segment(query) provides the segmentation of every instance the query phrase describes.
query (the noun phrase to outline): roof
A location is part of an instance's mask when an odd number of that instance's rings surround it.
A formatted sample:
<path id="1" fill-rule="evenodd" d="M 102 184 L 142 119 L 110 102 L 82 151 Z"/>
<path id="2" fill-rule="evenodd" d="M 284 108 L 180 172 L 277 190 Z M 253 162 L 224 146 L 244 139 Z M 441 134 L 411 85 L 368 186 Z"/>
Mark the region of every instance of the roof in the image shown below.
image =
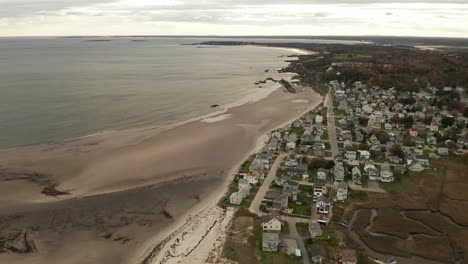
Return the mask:
<path id="1" fill-rule="evenodd" d="M 264 216 L 262 216 L 262 223 L 265 223 L 271 221 L 273 219 L 278 217 L 279 215 L 276 213 L 272 213 L 272 214 Z"/>
<path id="2" fill-rule="evenodd" d="M 311 253 L 312 257 L 324 257 L 324 252 L 322 247 L 312 247 L 311 249 Z"/>
<path id="3" fill-rule="evenodd" d="M 317 179 L 316 181 L 315 179 L 314 186 L 315 187 L 322 187 L 326 186 L 327 181 L 321 179 Z"/>
<path id="4" fill-rule="evenodd" d="M 347 190 L 348 186 L 348 183 L 344 181 L 343 182 L 339 182 L 338 185 L 338 189 L 345 189 L 346 188 Z"/>
<path id="5" fill-rule="evenodd" d="M 343 250 L 341 255 L 342 259 L 342 262 L 356 262 L 356 251 L 352 249 L 347 249 Z"/>
<path id="6" fill-rule="evenodd" d="M 279 241 L 279 233 L 275 232 L 263 232 L 262 239 L 263 242 L 275 242 Z"/>

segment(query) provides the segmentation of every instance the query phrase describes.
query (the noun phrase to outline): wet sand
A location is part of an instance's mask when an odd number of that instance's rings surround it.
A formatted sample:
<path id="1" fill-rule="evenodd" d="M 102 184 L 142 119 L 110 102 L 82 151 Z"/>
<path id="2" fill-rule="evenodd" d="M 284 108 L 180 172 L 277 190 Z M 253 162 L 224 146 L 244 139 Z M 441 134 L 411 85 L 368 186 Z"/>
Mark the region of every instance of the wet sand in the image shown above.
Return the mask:
<path id="1" fill-rule="evenodd" d="M 61 144 L 30 146 L 0 150 L 0 165 L 4 171 L 3 175 L 11 175 L 7 182 L 3 177 L 0 186 L 0 249 L 8 252 L 0 254 L 0 263 L 137 263 L 143 253 L 186 221 L 189 214 L 193 215 L 216 202 L 224 192 L 235 168 L 264 141 L 266 133 L 295 119 L 321 102 L 323 98 L 309 88 L 303 88 L 299 93 L 293 94 L 278 90 L 262 100 L 232 108 L 208 119 L 192 121 L 162 132 L 151 129 L 131 129 L 78 139 Z M 41 194 L 41 188 L 51 185 L 68 194 L 54 197 Z M 13 244 L 20 248 L 33 248 L 32 253 L 24 254 L 11 253 L 4 246 Z M 37 174 L 42 176 L 41 181 L 36 181 Z"/>

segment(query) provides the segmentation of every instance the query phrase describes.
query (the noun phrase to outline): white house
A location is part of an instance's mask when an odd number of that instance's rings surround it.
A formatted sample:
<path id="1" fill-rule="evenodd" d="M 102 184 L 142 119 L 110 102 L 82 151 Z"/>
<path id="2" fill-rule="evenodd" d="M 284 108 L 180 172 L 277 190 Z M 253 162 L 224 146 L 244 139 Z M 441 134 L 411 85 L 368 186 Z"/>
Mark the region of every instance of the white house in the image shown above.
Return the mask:
<path id="1" fill-rule="evenodd" d="M 338 185 L 336 195 L 337 200 L 339 201 L 346 200 L 348 195 L 348 186 L 347 182 L 340 182 Z"/>
<path id="2" fill-rule="evenodd" d="M 270 216 L 265 216 L 262 220 L 262 227 L 263 231 L 270 232 L 280 232 L 281 230 L 282 224 L 278 216 L 274 215 L 268 215 Z"/>
<path id="3" fill-rule="evenodd" d="M 324 180 L 318 179 L 314 181 L 314 196 L 322 196 L 326 191 L 326 183 L 328 183 Z"/>
<path id="4" fill-rule="evenodd" d="M 416 161 L 415 161 L 413 162 L 412 162 L 410 166 L 409 167 L 409 168 L 411 171 L 420 172 L 424 170 L 424 166 L 420 163 Z"/>
<path id="5" fill-rule="evenodd" d="M 288 150 L 294 150 L 296 147 L 296 143 L 292 141 L 291 141 L 287 143 L 286 146 Z"/>
<path id="6" fill-rule="evenodd" d="M 248 174 L 244 175 L 244 179 L 248 181 L 250 185 L 251 184 L 254 185 L 258 184 L 258 180 L 260 176 L 259 175 L 258 173 L 246 173 Z"/>
<path id="7" fill-rule="evenodd" d="M 360 185 L 361 183 L 361 172 L 359 168 L 358 167 L 354 167 L 351 172 L 352 172 L 352 179 L 354 183 L 355 181 L 355 183 Z"/>
<path id="8" fill-rule="evenodd" d="M 360 154 L 360 159 L 363 160 L 369 160 L 371 155 L 369 151 L 365 150 L 358 150 L 358 151 Z"/>
<path id="9" fill-rule="evenodd" d="M 317 171 L 317 179 L 326 180 L 327 180 L 327 175 L 326 171 L 322 168 L 319 168 Z"/>
<path id="10" fill-rule="evenodd" d="M 315 122 L 318 124 L 324 123 L 323 122 L 323 117 L 321 115 L 317 115 L 315 118 Z"/>
<path id="11" fill-rule="evenodd" d="M 380 173 L 380 180 L 383 182 L 392 182 L 394 181 L 393 172 L 391 170 L 389 165 L 387 164 L 385 164 L 381 166 Z"/>
<path id="12" fill-rule="evenodd" d="M 241 204 L 243 199 L 243 195 L 242 194 L 238 192 L 235 192 L 230 195 L 229 200 L 231 204 L 235 204 L 237 205 Z"/>

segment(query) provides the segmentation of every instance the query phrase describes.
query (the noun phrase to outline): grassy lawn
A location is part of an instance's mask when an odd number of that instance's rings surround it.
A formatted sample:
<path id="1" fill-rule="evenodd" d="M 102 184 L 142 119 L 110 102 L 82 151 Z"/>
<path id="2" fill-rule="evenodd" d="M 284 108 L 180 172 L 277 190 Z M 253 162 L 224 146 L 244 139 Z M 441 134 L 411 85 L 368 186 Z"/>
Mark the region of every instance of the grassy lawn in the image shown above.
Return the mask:
<path id="1" fill-rule="evenodd" d="M 267 213 L 268 213 L 268 210 L 266 208 L 266 204 L 262 204 L 264 203 L 260 204 L 259 210 L 262 212 Z"/>
<path id="2" fill-rule="evenodd" d="M 319 58 L 311 58 L 307 60 L 305 61 L 307 62 L 315 62 L 319 60 Z"/>
<path id="3" fill-rule="evenodd" d="M 279 168 L 276 173 L 276 176 L 280 178 L 286 176 L 287 176 L 287 174 L 286 170 L 285 170 L 281 168 Z"/>
<path id="4" fill-rule="evenodd" d="M 362 191 L 350 190 L 349 195 L 349 196 L 353 202 L 360 201 L 369 201 L 368 192 Z"/>
<path id="5" fill-rule="evenodd" d="M 328 92 L 330 89 L 329 85 L 324 83 L 321 83 L 319 86 L 320 89 L 325 92 Z"/>
<path id="6" fill-rule="evenodd" d="M 253 155 L 249 157 L 249 159 L 244 162 L 241 166 L 239 170 L 239 172 L 244 173 L 250 172 L 249 171 L 250 165 L 252 164 L 254 157 Z"/>
<path id="7" fill-rule="evenodd" d="M 303 191 L 304 192 L 311 192 L 313 190 L 313 186 L 305 185 L 300 184 L 299 186 L 299 190 Z"/>
<path id="8" fill-rule="evenodd" d="M 299 234 L 304 237 L 309 237 L 309 235 L 310 235 L 308 230 L 309 226 L 309 224 L 307 223 L 296 223 L 296 229 Z"/>
<path id="9" fill-rule="evenodd" d="M 264 264 L 298 264 L 302 263 L 302 258 L 291 258 L 289 257 L 285 254 L 281 252 L 273 252 L 275 253 L 269 252 L 261 252 L 260 254 L 262 259 L 261 263 Z"/>
<path id="10" fill-rule="evenodd" d="M 359 54 L 338 54 L 334 57 L 337 59 L 360 59 L 371 58 L 373 57 L 369 55 Z"/>
<path id="11" fill-rule="evenodd" d="M 332 157 L 332 152 L 326 151 L 325 152 L 325 157 Z"/>
<path id="12" fill-rule="evenodd" d="M 433 150 L 428 149 L 424 149 L 423 152 L 423 154 L 428 155 L 433 152 L 431 151 Z"/>
<path id="13" fill-rule="evenodd" d="M 308 216 L 310 215 L 310 203 L 304 203 L 304 202 L 300 205 L 299 205 L 294 202 L 289 202 L 288 205 L 288 207 L 293 209 L 293 214 Z"/>
<path id="14" fill-rule="evenodd" d="M 286 222 L 284 221 L 282 226 L 281 233 L 281 234 L 288 235 L 290 233 L 289 226 L 288 222 Z"/>
<path id="15" fill-rule="evenodd" d="M 293 176 L 290 178 L 294 181 L 300 181 L 304 179 L 300 176 Z"/>
<path id="16" fill-rule="evenodd" d="M 291 127 L 290 131 L 288 132 L 292 133 L 296 133 L 297 134 L 299 138 L 303 135 L 304 131 L 304 129 L 302 128 Z"/>

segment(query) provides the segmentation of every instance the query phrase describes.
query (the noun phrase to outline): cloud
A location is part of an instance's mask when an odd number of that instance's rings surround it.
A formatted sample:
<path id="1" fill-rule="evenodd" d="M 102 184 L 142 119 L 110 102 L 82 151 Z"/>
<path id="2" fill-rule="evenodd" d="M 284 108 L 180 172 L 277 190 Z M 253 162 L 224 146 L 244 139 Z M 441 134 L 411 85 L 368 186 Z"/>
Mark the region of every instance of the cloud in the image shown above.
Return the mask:
<path id="1" fill-rule="evenodd" d="M 203 34 L 205 35 L 235 33 L 234 35 L 254 34 L 259 36 L 264 34 L 285 35 L 297 34 L 304 35 L 324 34 L 331 35 L 366 35 L 370 34 L 389 35 L 402 35 L 455 36 L 468 37 L 464 25 L 468 24 L 468 5 L 465 0 L 412 0 L 411 2 L 399 0 L 336 0 L 332 2 L 323 0 L 294 0 L 290 1 L 278 0 L 215 0 L 63 0 L 0 0 L 0 35 L 72 35 L 119 34 L 123 35 L 142 34 Z M 219 28 L 226 28 L 220 33 Z"/>

